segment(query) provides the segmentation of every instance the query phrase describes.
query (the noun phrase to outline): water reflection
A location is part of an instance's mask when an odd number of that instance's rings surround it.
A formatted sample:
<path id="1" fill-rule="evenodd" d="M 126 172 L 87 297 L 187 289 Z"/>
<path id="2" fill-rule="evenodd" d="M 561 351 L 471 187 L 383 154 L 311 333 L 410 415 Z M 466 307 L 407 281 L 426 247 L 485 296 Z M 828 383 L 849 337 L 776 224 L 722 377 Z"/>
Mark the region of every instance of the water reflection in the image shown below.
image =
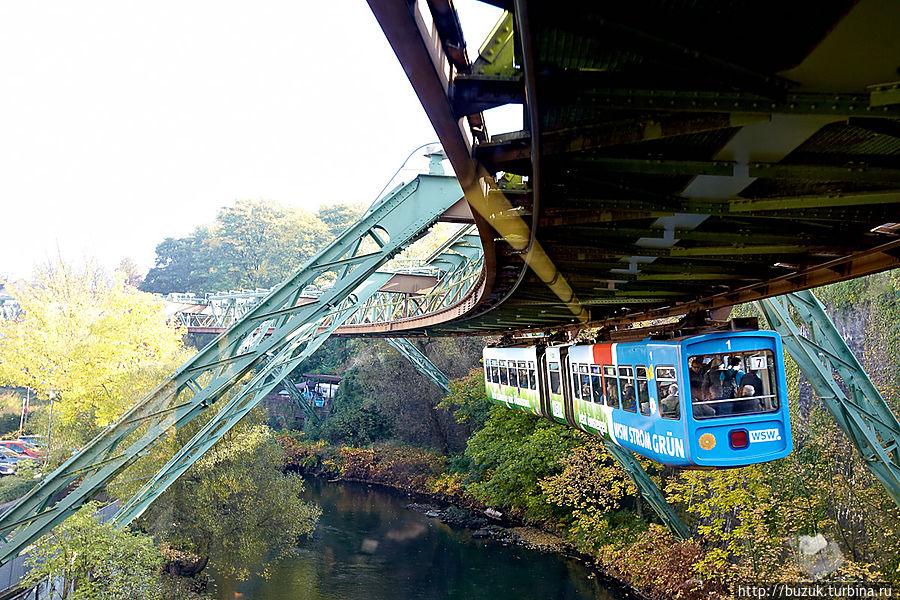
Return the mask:
<path id="1" fill-rule="evenodd" d="M 377 489 L 357 485 L 307 481 L 307 499 L 321 506 L 323 514 L 313 539 L 304 541 L 294 554 L 279 563 L 268 580 L 256 578 L 242 584 L 218 578 L 220 600 L 271 600 L 353 600 L 460 599 L 521 600 L 532 599 L 613 600 L 616 596 L 589 577 L 590 572 L 575 561 L 518 547 L 505 547 L 493 541 L 473 540 L 469 531 L 456 530 L 404 507 L 408 501 L 402 497 Z"/>

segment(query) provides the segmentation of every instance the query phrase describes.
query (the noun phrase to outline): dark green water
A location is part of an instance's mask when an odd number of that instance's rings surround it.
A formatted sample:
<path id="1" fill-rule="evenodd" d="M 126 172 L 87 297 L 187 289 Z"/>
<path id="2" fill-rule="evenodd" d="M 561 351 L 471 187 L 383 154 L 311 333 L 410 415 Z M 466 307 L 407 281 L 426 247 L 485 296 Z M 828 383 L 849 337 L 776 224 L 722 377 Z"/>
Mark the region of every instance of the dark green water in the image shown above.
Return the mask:
<path id="1" fill-rule="evenodd" d="M 620 597 L 589 576 L 591 572 L 576 561 L 515 546 L 504 546 L 496 541 L 473 539 L 470 531 L 453 529 L 416 511 L 404 508 L 410 501 L 399 495 L 361 485 L 337 484 L 307 480 L 308 499 L 321 506 L 323 513 L 314 537 L 303 542 L 293 555 L 279 563 L 268 580 L 257 578 L 241 583 L 217 579 L 217 593 L 220 600 L 423 600 L 433 599 L 538 600 L 614 600 Z"/>

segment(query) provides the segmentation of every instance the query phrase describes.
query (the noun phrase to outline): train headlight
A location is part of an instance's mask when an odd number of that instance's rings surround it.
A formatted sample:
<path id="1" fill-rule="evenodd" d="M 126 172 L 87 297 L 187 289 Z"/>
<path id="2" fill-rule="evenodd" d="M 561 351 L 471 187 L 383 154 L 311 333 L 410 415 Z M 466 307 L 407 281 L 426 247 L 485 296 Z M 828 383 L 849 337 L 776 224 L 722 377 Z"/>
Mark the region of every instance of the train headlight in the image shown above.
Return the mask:
<path id="1" fill-rule="evenodd" d="M 703 433 L 699 438 L 698 442 L 700 447 L 704 450 L 712 450 L 716 444 L 716 440 L 714 435 L 710 433 Z"/>
<path id="2" fill-rule="evenodd" d="M 733 449 L 742 449 L 749 446 L 749 438 L 747 430 L 743 429 L 738 429 L 734 430 L 730 430 L 729 437 L 730 444 Z"/>

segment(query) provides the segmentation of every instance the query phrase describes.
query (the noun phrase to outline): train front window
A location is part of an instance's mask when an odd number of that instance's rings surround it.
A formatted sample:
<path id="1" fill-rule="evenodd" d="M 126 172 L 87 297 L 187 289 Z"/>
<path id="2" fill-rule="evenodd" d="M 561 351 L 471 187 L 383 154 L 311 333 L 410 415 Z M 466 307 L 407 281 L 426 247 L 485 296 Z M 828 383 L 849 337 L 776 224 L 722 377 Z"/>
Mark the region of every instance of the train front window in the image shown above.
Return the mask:
<path id="1" fill-rule="evenodd" d="M 680 412 L 679 389 L 676 376 L 676 368 L 669 366 L 661 366 L 656 368 L 657 395 L 660 414 L 663 418 L 672 419 L 680 419 Z"/>
<path id="2" fill-rule="evenodd" d="M 636 390 L 641 414 L 646 415 L 651 415 L 647 370 L 645 366 L 636 366 Z"/>
<path id="3" fill-rule="evenodd" d="M 619 408 L 618 381 L 616 374 L 616 368 L 613 366 L 604 366 L 605 392 L 607 406 Z"/>
<path id="4" fill-rule="evenodd" d="M 632 412 L 636 412 L 637 408 L 636 401 L 636 395 L 634 381 L 634 371 L 632 367 L 619 367 L 618 370 L 621 402 L 622 404 L 622 409 Z"/>
<path id="5" fill-rule="evenodd" d="M 591 373 L 592 401 L 598 404 L 603 404 L 603 392 L 602 381 L 600 373 L 600 367 L 593 365 L 590 367 Z"/>
<path id="6" fill-rule="evenodd" d="M 688 362 L 693 416 L 699 419 L 754 414 L 773 412 L 779 409 L 776 381 L 776 368 L 773 351 L 768 350 L 746 351 L 689 356 Z"/>
<path id="7" fill-rule="evenodd" d="M 549 383 L 551 394 L 562 395 L 562 388 L 560 367 L 558 362 L 549 362 L 548 366 L 549 372 Z"/>

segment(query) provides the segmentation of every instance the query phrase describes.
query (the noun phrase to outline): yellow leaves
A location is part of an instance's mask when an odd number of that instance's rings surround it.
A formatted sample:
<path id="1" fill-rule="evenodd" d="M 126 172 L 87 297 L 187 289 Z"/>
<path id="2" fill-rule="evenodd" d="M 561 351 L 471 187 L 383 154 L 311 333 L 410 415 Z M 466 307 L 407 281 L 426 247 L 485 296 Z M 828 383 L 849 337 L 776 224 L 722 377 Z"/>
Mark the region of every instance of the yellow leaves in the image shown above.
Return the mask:
<path id="1" fill-rule="evenodd" d="M 22 320 L 0 323 L 0 378 L 3 382 L 31 387 L 45 397 L 54 389 L 61 400 L 54 408 L 62 426 L 84 420 L 97 427 L 103 427 L 113 421 L 186 357 L 181 342 L 182 333 L 167 325 L 163 307 L 157 299 L 126 285 L 122 274 L 116 273 L 111 278 L 91 262 L 79 267 L 57 263 L 38 271 L 32 283 L 20 282 L 8 286 L 25 313 Z"/>

